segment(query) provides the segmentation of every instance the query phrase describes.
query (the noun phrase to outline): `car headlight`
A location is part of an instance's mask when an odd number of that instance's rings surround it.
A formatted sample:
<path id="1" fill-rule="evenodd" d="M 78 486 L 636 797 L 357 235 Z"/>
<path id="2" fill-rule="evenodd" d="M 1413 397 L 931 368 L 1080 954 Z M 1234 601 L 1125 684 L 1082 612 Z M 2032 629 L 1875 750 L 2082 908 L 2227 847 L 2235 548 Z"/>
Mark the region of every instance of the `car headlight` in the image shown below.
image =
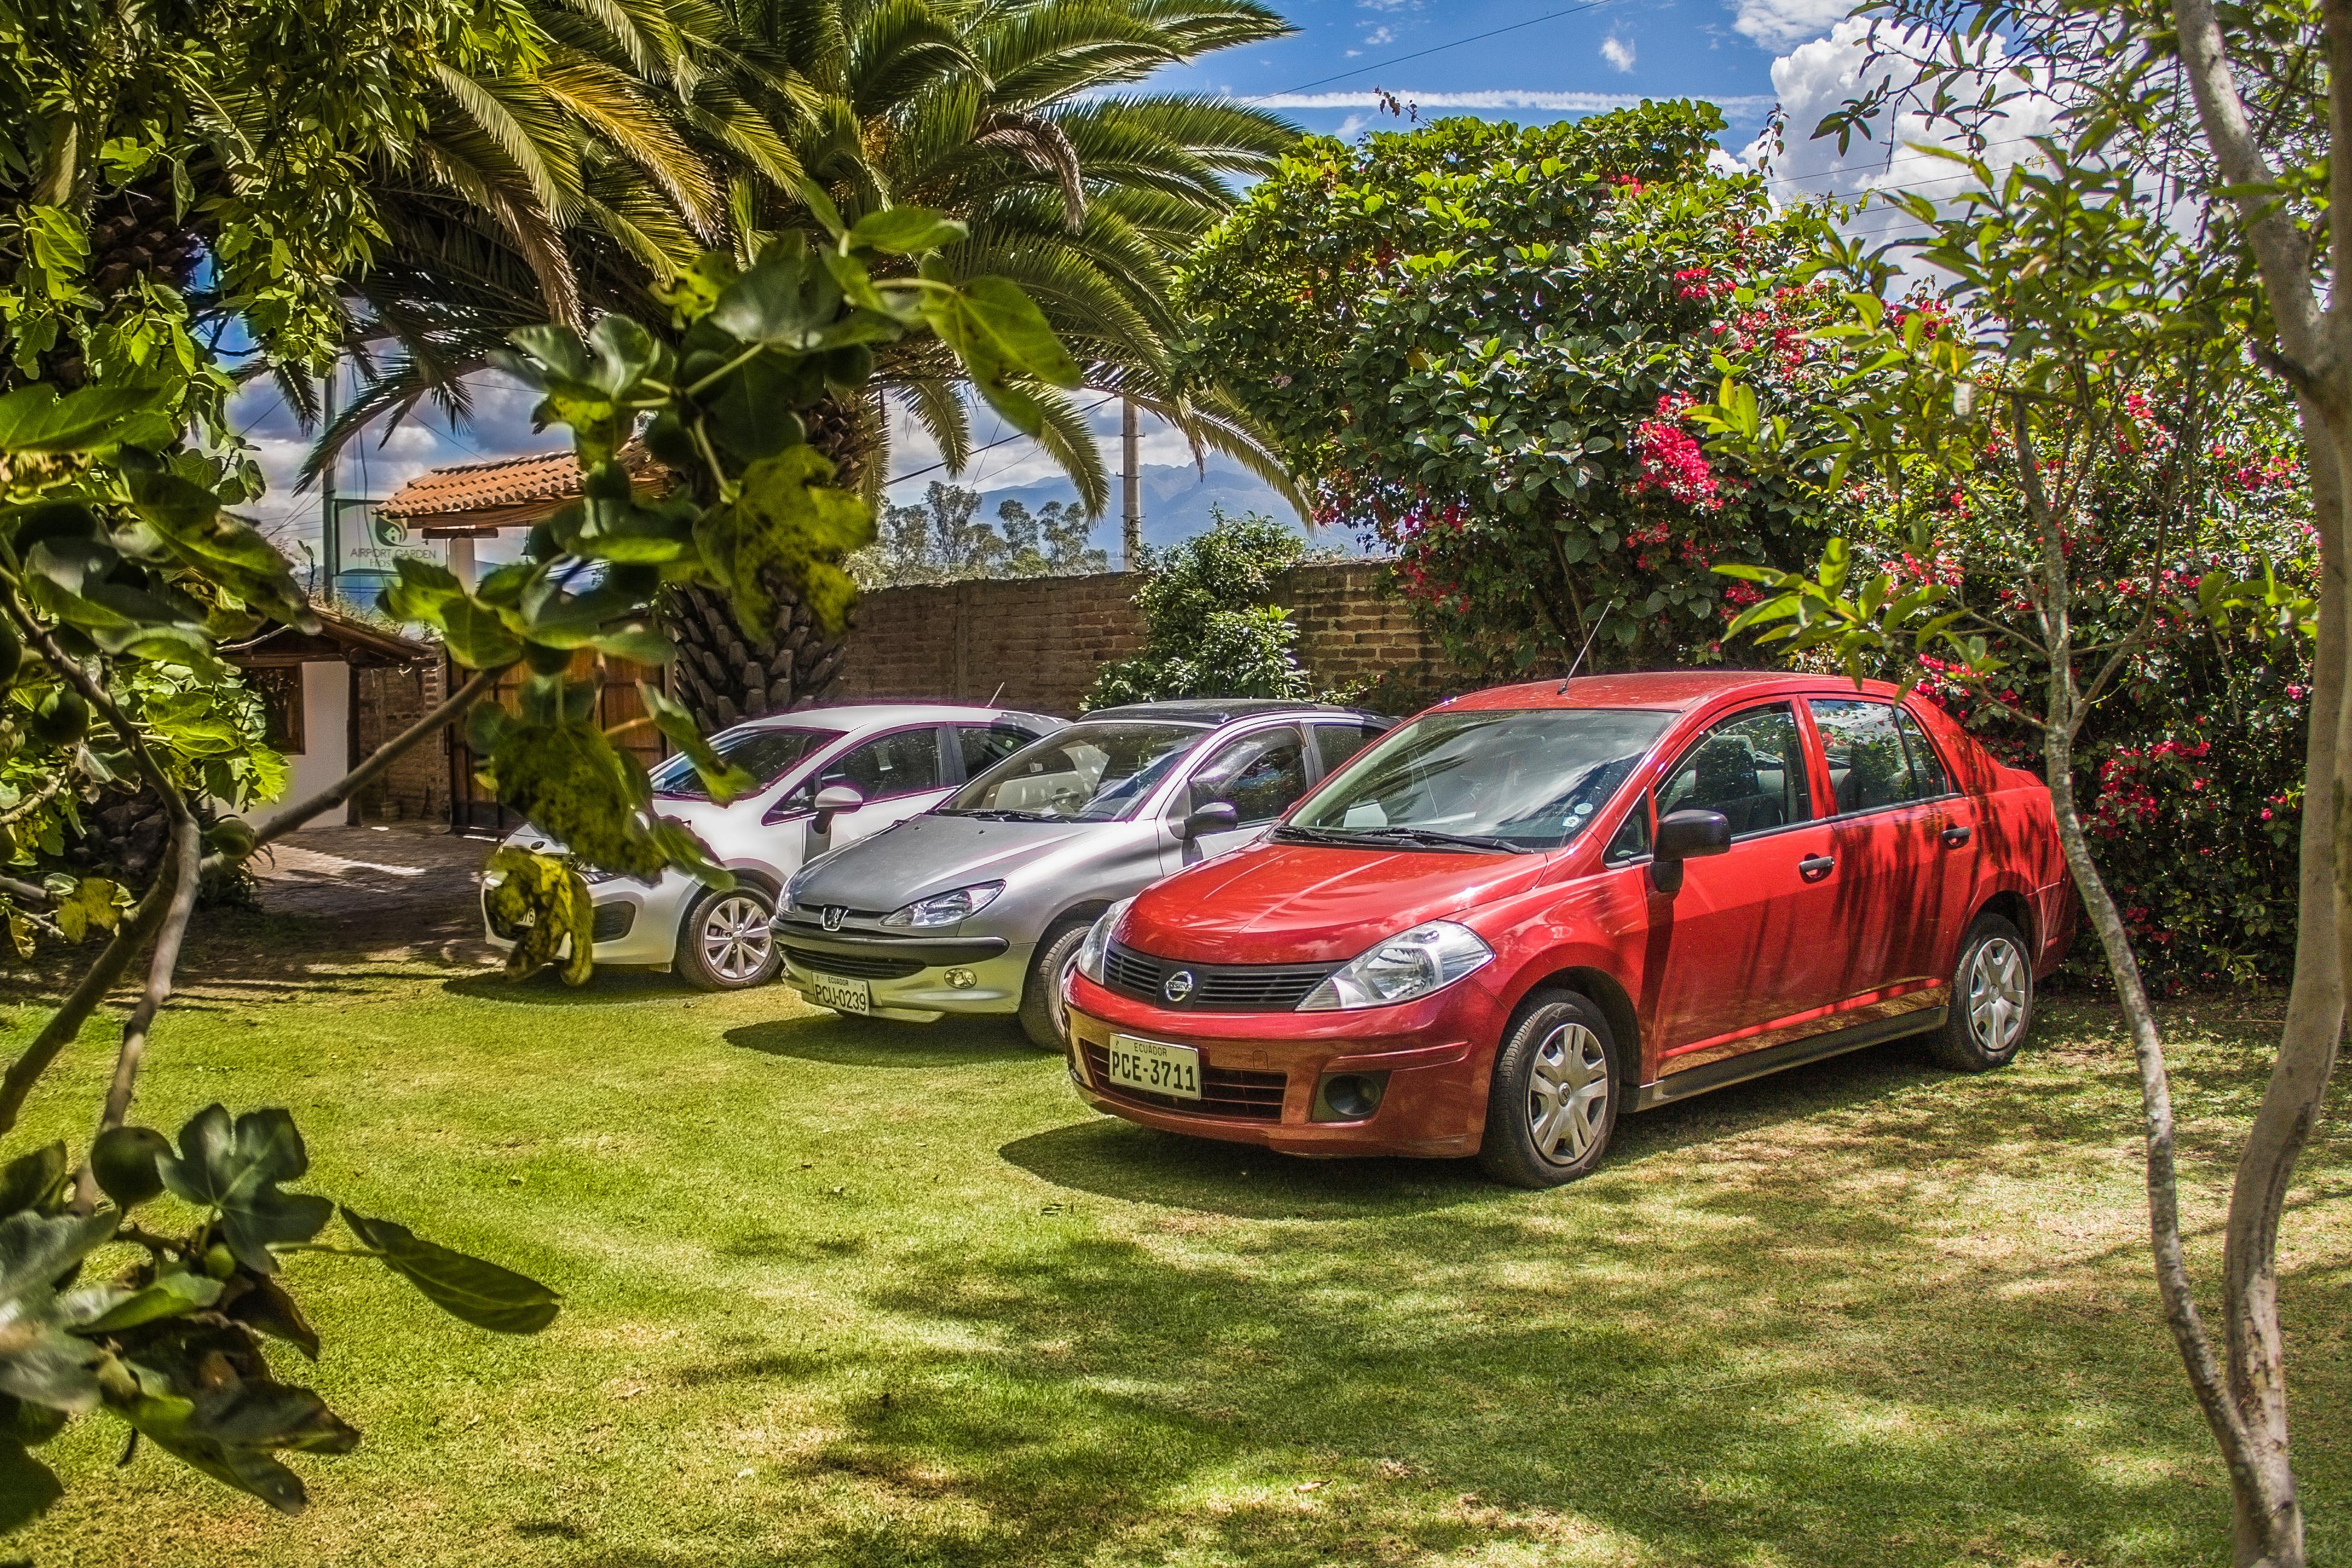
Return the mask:
<path id="1" fill-rule="evenodd" d="M 1094 984 L 1104 984 L 1104 965 L 1113 931 L 1134 901 L 1133 896 L 1114 904 L 1100 916 L 1090 929 L 1075 961 L 1076 969 Z"/>
<path id="2" fill-rule="evenodd" d="M 879 923 L 885 927 L 906 929 L 931 929 L 954 925 L 985 907 L 1002 893 L 1005 884 L 1000 880 L 965 887 L 911 903 L 883 917 Z"/>
<path id="3" fill-rule="evenodd" d="M 575 862 L 574 868 L 584 883 L 592 887 L 617 879 L 623 873 Z"/>
<path id="4" fill-rule="evenodd" d="M 782 907 L 784 911 L 798 911 L 802 906 L 800 895 L 802 889 L 810 878 L 811 872 L 804 868 L 788 879 L 783 891 Z"/>
<path id="5" fill-rule="evenodd" d="M 1346 1010 L 1390 1005 L 1426 996 L 1479 968 L 1494 957 L 1493 950 L 1473 931 L 1456 923 L 1440 921 L 1423 923 L 1388 937 L 1328 977 L 1297 1005 L 1300 1011 Z"/>

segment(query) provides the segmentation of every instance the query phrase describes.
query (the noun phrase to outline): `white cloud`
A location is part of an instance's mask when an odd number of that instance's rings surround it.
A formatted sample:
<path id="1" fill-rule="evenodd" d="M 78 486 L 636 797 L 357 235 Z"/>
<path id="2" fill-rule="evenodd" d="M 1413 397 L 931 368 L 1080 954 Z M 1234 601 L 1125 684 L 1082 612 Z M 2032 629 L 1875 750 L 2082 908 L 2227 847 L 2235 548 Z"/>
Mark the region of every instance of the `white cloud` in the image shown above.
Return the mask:
<path id="1" fill-rule="evenodd" d="M 1602 58 L 1613 68 L 1621 73 L 1630 73 L 1634 66 L 1636 58 L 1634 45 L 1619 34 L 1612 32 L 1601 44 L 1600 50 Z"/>
<path id="2" fill-rule="evenodd" d="M 1811 133 L 1824 117 L 1884 80 L 1901 82 L 1923 42 L 1884 28 L 1877 37 L 1881 58 L 1871 61 L 1870 25 L 1861 18 L 1838 21 L 1828 36 L 1804 43 L 1774 60 L 1770 76 L 1787 121 L 1787 150 L 1771 158 L 1774 195 L 1788 202 L 1820 195 L 1856 198 L 1879 191 L 1917 190 L 1935 197 L 1966 188 L 1968 174 L 1948 160 L 1913 150 L 1916 145 L 1960 148 L 1961 140 L 1948 125 L 1932 124 L 1919 113 L 1898 114 L 1890 128 L 1883 115 L 1869 141 L 1856 135 L 1841 153 L 1834 137 L 1813 139 Z M 2035 93 L 2011 101 L 2008 120 L 1991 130 L 1982 156 L 1996 174 L 2032 151 L 2024 139 L 2048 131 L 2059 110 L 2057 101 Z M 1741 155 L 1750 166 L 1760 165 L 1771 150 L 1760 135 Z"/>
<path id="3" fill-rule="evenodd" d="M 1780 49 L 1820 36 L 1844 22 L 1852 8 L 1851 0 L 1734 0 L 1734 30 L 1764 47 Z"/>
<path id="4" fill-rule="evenodd" d="M 1361 40 L 1363 46 L 1369 47 L 1383 47 L 1394 41 L 1394 32 L 1385 25 L 1375 27 L 1364 35 Z"/>
<path id="5" fill-rule="evenodd" d="M 1495 110 L 1517 109 L 1576 113 L 1603 112 L 1635 106 L 1653 95 L 1581 91 L 1546 91 L 1512 89 L 1459 92 L 1432 92 L 1398 89 L 1391 96 L 1423 109 L 1454 109 Z M 1371 91 L 1336 91 L 1317 93 L 1282 93 L 1254 97 L 1244 100 L 1264 108 L 1306 110 L 1382 108 L 1384 100 Z M 1706 97 L 1732 119 L 1754 120 L 1769 110 L 1774 100 L 1769 95 L 1695 95 Z"/>

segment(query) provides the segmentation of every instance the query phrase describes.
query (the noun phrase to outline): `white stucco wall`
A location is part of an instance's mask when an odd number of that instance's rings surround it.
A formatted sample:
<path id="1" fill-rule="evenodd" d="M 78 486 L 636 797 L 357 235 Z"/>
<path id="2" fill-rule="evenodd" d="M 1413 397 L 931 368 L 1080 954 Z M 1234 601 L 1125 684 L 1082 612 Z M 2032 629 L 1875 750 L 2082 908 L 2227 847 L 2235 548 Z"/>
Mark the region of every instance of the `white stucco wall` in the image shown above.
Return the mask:
<path id="1" fill-rule="evenodd" d="M 257 825 L 268 821 L 282 807 L 306 798 L 340 779 L 352 766 L 349 746 L 350 670 L 341 660 L 309 662 L 302 666 L 304 752 L 287 755 L 291 777 L 286 793 L 278 801 L 255 806 L 245 814 L 247 820 Z M 340 826 L 345 818 L 341 812 L 330 812 L 312 826 Z"/>

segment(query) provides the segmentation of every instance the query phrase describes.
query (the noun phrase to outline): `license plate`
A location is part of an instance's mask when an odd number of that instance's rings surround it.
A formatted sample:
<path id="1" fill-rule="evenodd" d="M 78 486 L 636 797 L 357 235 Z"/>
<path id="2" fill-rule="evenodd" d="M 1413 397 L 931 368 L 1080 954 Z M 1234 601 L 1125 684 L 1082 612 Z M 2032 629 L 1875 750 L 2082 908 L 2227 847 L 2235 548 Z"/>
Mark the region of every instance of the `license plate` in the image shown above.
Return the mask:
<path id="1" fill-rule="evenodd" d="M 1113 1083 L 1158 1094 L 1193 1100 L 1201 1099 L 1200 1054 L 1195 1048 L 1114 1034 L 1107 1047 L 1108 1077 Z"/>
<path id="2" fill-rule="evenodd" d="M 805 983 L 808 996 L 818 1004 L 844 1013 L 865 1015 L 872 1011 L 870 986 L 867 982 L 813 974 Z"/>

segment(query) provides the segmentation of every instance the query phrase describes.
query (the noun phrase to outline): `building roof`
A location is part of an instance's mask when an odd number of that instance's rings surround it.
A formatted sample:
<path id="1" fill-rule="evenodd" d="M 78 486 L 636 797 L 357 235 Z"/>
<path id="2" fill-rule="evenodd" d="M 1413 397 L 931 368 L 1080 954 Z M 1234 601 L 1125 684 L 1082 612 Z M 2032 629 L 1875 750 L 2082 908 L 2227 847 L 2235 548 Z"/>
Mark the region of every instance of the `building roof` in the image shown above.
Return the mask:
<path id="1" fill-rule="evenodd" d="M 408 522 L 428 536 L 493 531 L 500 528 L 530 526 L 581 493 L 581 470 L 574 452 L 566 449 L 474 464 L 457 465 L 433 469 L 411 479 L 378 508 L 379 514 Z M 645 449 L 634 442 L 623 449 L 622 458 L 641 479 L 664 472 Z"/>
<path id="2" fill-rule="evenodd" d="M 243 668 L 337 661 L 358 666 L 408 665 L 437 659 L 439 648 L 323 605 L 312 605 L 320 627 L 316 636 L 283 624 L 243 644 L 224 647 L 221 651 L 231 664 Z"/>

